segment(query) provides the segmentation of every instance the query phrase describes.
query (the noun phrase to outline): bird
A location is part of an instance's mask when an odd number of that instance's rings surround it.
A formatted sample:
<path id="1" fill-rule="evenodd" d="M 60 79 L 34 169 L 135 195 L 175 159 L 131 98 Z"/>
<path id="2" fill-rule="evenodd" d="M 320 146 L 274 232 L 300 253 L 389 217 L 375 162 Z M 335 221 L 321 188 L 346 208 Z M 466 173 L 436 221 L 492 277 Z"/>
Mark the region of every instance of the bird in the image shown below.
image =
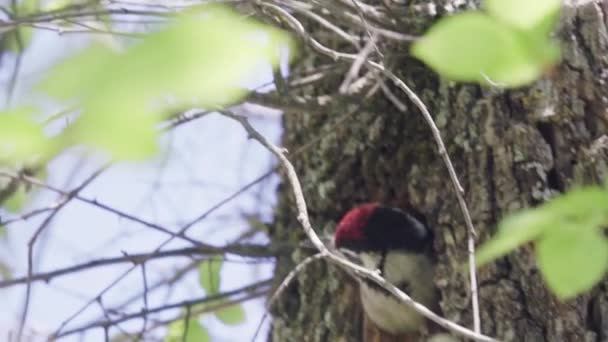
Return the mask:
<path id="1" fill-rule="evenodd" d="M 433 234 L 417 213 L 377 203 L 366 203 L 353 208 L 344 215 L 337 226 L 334 236 L 334 247 L 350 259 L 373 271 L 378 271 L 384 278 L 407 294 L 415 301 L 429 308 L 434 308 L 438 301 L 438 293 L 434 285 L 435 260 L 432 248 Z M 426 319 L 412 308 L 400 301 L 385 289 L 369 279 L 360 278 L 360 296 L 363 310 L 371 323 L 384 332 L 394 336 L 404 335 L 415 336 L 426 329 Z"/>

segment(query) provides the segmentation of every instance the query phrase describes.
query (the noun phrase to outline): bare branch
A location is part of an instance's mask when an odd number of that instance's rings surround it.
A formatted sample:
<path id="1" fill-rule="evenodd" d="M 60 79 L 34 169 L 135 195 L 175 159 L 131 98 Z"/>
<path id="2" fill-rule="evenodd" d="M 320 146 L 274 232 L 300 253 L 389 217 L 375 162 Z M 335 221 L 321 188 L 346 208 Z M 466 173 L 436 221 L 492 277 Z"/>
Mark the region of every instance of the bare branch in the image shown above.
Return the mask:
<path id="1" fill-rule="evenodd" d="M 105 170 L 102 168 L 92 174 L 76 188 L 68 193 L 64 193 L 58 205 L 45 219 L 39 226 L 31 238 L 28 243 L 27 272 L 25 298 L 17 334 L 17 341 L 20 341 L 24 330 L 27 318 L 32 289 L 32 280 L 34 264 L 34 251 L 35 243 L 42 233 L 50 224 L 50 223 L 66 204 L 76 197 L 80 191 L 81 191 L 100 175 Z"/>
<path id="2" fill-rule="evenodd" d="M 223 199 L 201 214 L 183 226 L 175 235 L 170 237 L 161 243 L 152 253 L 155 253 L 161 250 L 177 236 L 183 235 L 186 232 L 193 226 L 206 218 L 214 212 L 247 191 L 260 182 L 273 172 L 272 171 L 259 177 L 247 184 L 237 191 L 229 196 Z M 95 298 L 100 298 L 129 274 L 136 268 L 136 266 L 132 266 L 104 288 L 91 300 L 86 303 L 64 321 L 61 324 L 54 334 L 55 335 L 59 335 L 63 328 L 90 306 L 95 302 Z M 141 261 L 145 262 L 146 260 Z"/>
<path id="3" fill-rule="evenodd" d="M 55 278 L 66 275 L 98 267 L 108 266 L 123 263 L 130 263 L 134 265 L 139 265 L 151 260 L 172 257 L 188 257 L 212 255 L 216 255 L 221 253 L 232 254 L 248 257 L 274 257 L 281 253 L 282 248 L 279 248 L 268 245 L 246 244 L 236 244 L 223 247 L 192 247 L 162 251 L 153 253 L 131 254 L 125 254 L 120 257 L 106 258 L 98 259 L 64 268 L 42 273 L 32 274 L 28 277 L 23 277 L 0 281 L 0 288 L 4 288 L 28 282 L 42 281 L 48 282 Z"/>
<path id="4" fill-rule="evenodd" d="M 174 309 L 191 307 L 198 304 L 209 303 L 221 301 L 222 306 L 231 305 L 240 301 L 238 299 L 232 300 L 226 299 L 232 296 L 244 294 L 248 296 L 252 293 L 259 297 L 268 291 L 268 288 L 272 282 L 272 279 L 267 279 L 246 286 L 214 295 L 202 297 L 194 299 L 182 301 L 148 309 L 144 309 L 134 313 L 124 315 L 117 319 L 92 322 L 73 329 L 67 330 L 61 333 L 57 333 L 51 336 L 51 339 L 56 339 L 82 332 L 95 328 L 100 328 L 112 326 L 134 319 L 142 318 L 152 314 Z M 209 310 L 212 311 L 218 308 L 209 306 Z"/>
<path id="5" fill-rule="evenodd" d="M 85 198 L 77 193 L 73 193 L 59 189 L 33 177 L 22 174 L 17 174 L 6 171 L 0 171 L 0 176 L 8 177 L 14 179 L 24 181 L 30 184 L 45 188 L 49 190 L 57 193 L 67 198 L 73 198 L 107 211 L 129 220 L 139 223 L 145 226 L 164 233 L 173 237 L 178 237 L 197 246 L 203 246 L 210 247 L 200 242 L 186 236 L 182 233 L 174 233 L 166 228 L 154 223 L 146 221 L 105 204 L 94 199 Z"/>

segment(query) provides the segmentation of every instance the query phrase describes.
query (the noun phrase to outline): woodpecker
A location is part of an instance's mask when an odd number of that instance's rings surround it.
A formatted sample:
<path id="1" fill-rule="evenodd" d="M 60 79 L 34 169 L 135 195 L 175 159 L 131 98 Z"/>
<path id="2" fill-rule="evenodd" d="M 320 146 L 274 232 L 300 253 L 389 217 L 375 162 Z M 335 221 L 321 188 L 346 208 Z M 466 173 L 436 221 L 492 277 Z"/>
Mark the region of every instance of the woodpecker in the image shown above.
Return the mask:
<path id="1" fill-rule="evenodd" d="M 437 295 L 433 280 L 435 263 L 431 255 L 432 245 L 432 233 L 422 222 L 413 215 L 402 210 L 375 203 L 367 203 L 348 211 L 338 224 L 334 237 L 334 245 L 348 257 L 354 258 L 363 266 L 371 270 L 378 270 L 385 279 L 402 290 L 414 300 L 430 308 L 437 304 Z M 386 332 L 395 335 L 419 331 L 425 324 L 425 319 L 411 308 L 399 301 L 385 289 L 367 279 L 361 279 L 360 284 L 360 294 L 364 311 L 374 325 Z"/>

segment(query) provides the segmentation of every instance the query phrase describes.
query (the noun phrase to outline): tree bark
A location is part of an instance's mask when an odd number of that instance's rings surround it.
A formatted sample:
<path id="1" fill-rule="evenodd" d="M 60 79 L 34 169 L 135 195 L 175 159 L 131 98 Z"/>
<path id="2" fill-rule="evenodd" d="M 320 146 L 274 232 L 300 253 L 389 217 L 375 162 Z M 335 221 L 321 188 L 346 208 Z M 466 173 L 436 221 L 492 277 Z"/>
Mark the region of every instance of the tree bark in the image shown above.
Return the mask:
<path id="1" fill-rule="evenodd" d="M 440 78 L 419 62 L 407 56 L 407 44 L 382 39 L 377 45 L 386 53 L 385 64 L 411 87 L 423 100 L 433 115 L 466 193 L 466 199 L 476 228 L 478 245 L 493 235 L 497 223 L 509 213 L 535 206 L 577 185 L 600 183 L 608 177 L 608 1 L 567 1 L 557 35 L 563 46 L 563 61 L 533 85 L 515 90 L 490 89 L 473 85 L 456 84 Z M 435 283 L 441 294 L 439 314 L 464 326 L 472 327 L 469 278 L 467 272 L 466 227 L 447 173 L 428 128 L 415 106 L 394 86 L 386 84 L 407 107 L 407 113 L 400 112 L 380 90 L 368 99 L 360 100 L 371 85 L 350 96 L 338 96 L 338 89 L 350 66 L 315 54 L 305 47 L 291 75 L 300 75 L 336 63 L 336 68 L 320 83 L 300 88 L 296 93 L 314 100 L 329 99 L 321 108 L 284 115 L 284 144 L 291 151 L 312 143 L 314 147 L 289 156 L 298 170 L 316 232 L 331 235 L 338 220 L 348 209 L 363 202 L 377 201 L 401 207 L 411 207 L 424 214 L 435 235 L 434 248 L 439 259 Z M 571 301 L 561 302 L 549 292 L 536 266 L 531 243 L 478 271 L 482 333 L 508 341 L 608 341 L 608 281 Z M 322 260 L 308 265 L 274 304 L 271 341 L 361 341 L 364 331 L 356 281 Z M 306 239 L 297 221 L 290 189 L 285 185 L 279 188 L 280 199 L 271 236 L 276 241 L 298 243 Z M 377 4 L 378 17 L 386 16 L 388 24 L 399 18 L 403 32 L 421 34 L 437 17 L 413 16 L 414 4 L 397 8 Z M 277 285 L 295 265 L 313 251 L 299 247 L 291 256 L 278 259 L 275 276 Z M 311 35 L 338 51 L 346 47 L 323 37 L 321 32 L 326 30 L 299 16 Z M 468 9 L 473 1 L 434 1 L 440 16 L 460 2 L 460 9 Z M 417 6 L 430 1 L 417 1 Z"/>

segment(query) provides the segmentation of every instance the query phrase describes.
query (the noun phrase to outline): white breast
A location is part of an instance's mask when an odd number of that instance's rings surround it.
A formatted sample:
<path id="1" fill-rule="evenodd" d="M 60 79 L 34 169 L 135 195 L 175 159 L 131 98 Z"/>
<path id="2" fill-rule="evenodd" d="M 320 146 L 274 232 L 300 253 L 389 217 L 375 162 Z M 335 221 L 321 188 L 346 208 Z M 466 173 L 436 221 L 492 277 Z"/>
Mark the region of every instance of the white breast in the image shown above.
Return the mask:
<path id="1" fill-rule="evenodd" d="M 408 283 L 407 294 L 416 301 L 428 307 L 432 307 L 436 300 L 436 293 L 433 281 L 433 266 L 428 257 L 418 254 L 399 252 L 392 252 L 387 255 L 384 265 L 383 275 L 388 281 L 397 286 L 404 283 Z M 393 334 L 398 334 L 419 329 L 425 319 L 406 305 L 401 303 L 391 295 L 372 287 L 362 281 L 360 291 L 364 309 L 369 318 L 381 329 Z M 371 269 L 376 269 L 380 262 L 381 255 L 377 254 L 366 253 L 360 256 L 364 266 Z"/>

